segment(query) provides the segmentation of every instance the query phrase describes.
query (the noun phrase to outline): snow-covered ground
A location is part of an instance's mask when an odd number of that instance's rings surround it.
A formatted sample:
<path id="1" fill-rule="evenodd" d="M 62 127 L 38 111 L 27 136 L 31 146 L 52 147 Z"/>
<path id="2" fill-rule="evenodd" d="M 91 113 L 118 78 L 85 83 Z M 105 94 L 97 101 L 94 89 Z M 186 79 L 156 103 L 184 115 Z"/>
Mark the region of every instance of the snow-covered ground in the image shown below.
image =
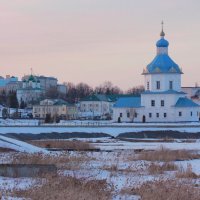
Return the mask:
<path id="1" fill-rule="evenodd" d="M 152 161 L 136 160 L 133 159 L 136 153 L 135 149 L 136 150 L 157 150 L 162 146 L 174 150 L 180 149 L 191 150 L 197 150 L 197 152 L 200 152 L 200 140 L 183 141 L 179 140 L 175 140 L 171 142 L 150 142 L 146 139 L 140 142 L 133 142 L 121 141 L 117 139 L 100 138 L 96 139 L 94 138 L 92 139 L 77 139 L 90 142 L 96 147 L 102 150 L 110 150 L 112 151 L 89 152 L 71 152 L 71 155 L 76 156 L 85 156 L 90 159 L 86 162 L 85 162 L 75 170 L 66 170 L 60 169 L 58 173 L 64 176 L 71 175 L 78 178 L 84 178 L 90 180 L 102 180 L 106 179 L 109 184 L 114 186 L 113 200 L 121 200 L 130 199 L 137 200 L 140 198 L 136 195 L 132 195 L 121 194 L 120 191 L 124 188 L 138 186 L 148 181 L 155 181 L 161 178 L 168 179 L 174 179 L 175 175 L 175 171 L 153 174 L 148 171 L 148 167 L 151 165 Z M 6 178 L 0 177 L 0 191 L 14 188 L 22 189 L 31 187 L 35 183 L 35 179 L 29 178 Z M 196 160 L 174 161 L 179 167 L 186 169 L 189 163 L 191 165 L 192 171 L 198 175 L 200 175 L 200 159 L 194 159 Z M 0 137 L 0 142 L 3 141 L 20 146 L 19 150 L 24 149 L 28 149 L 32 152 L 37 152 L 38 148 L 23 142 L 1 136 Z M 9 153 L 4 154 L 0 153 L 0 163 L 4 163 L 5 161 L 9 162 Z M 199 178 L 194 180 L 199 183 L 200 179 Z"/>
<path id="2" fill-rule="evenodd" d="M 169 123 L 115 123 L 111 120 L 105 121 L 107 120 L 96 120 L 98 121 L 92 120 L 62 120 L 58 123 L 44 124 L 45 123 L 40 124 L 43 126 L 52 127 L 63 127 L 61 126 L 70 127 L 128 127 L 132 128 L 143 127 L 151 128 L 164 127 L 200 127 L 200 122 L 189 122 Z M 0 126 L 38 126 L 39 124 L 39 120 L 35 119 L 0 119 Z"/>
<path id="3" fill-rule="evenodd" d="M 39 124 L 39 120 L 31 119 L 33 120 L 29 119 L 7 119 L 3 120 L 5 119 L 0 119 L 0 126 L 38 126 Z"/>
<path id="4" fill-rule="evenodd" d="M 112 140 L 109 142 L 105 140 L 106 141 L 102 141 L 96 144 L 96 147 L 100 148 L 102 150 L 122 150 L 131 149 L 136 150 L 140 149 L 147 150 L 153 150 L 158 149 L 162 146 L 164 146 L 169 149 L 174 150 L 186 149 L 189 150 L 199 150 L 200 152 L 200 141 L 198 140 L 195 142 L 156 142 L 128 142 L 122 141 L 112 142 Z"/>

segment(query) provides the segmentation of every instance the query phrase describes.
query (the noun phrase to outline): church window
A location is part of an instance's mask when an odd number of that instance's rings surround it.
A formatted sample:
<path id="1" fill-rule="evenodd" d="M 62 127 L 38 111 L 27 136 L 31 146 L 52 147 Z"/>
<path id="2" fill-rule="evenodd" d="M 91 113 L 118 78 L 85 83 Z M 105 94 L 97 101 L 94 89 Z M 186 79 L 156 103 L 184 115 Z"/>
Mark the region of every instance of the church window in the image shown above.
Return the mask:
<path id="1" fill-rule="evenodd" d="M 191 113 L 191 117 L 193 115 L 192 111 Z"/>
<path id="2" fill-rule="evenodd" d="M 164 118 L 166 118 L 167 117 L 167 113 L 164 113 Z"/>
<path id="3" fill-rule="evenodd" d="M 147 82 L 147 90 L 149 90 L 149 82 Z"/>
<path id="4" fill-rule="evenodd" d="M 155 105 L 155 100 L 151 100 L 151 106 L 154 107 Z"/>
<path id="5" fill-rule="evenodd" d="M 159 113 L 156 113 L 156 117 L 158 118 L 159 117 Z"/>
<path id="6" fill-rule="evenodd" d="M 173 81 L 169 81 L 169 89 L 172 90 L 173 90 Z"/>
<path id="7" fill-rule="evenodd" d="M 123 116 L 121 112 L 120 115 L 121 118 Z"/>
<path id="8" fill-rule="evenodd" d="M 134 114 L 135 118 L 137 118 L 137 114 L 138 115 L 135 111 L 135 116 Z"/>
<path id="9" fill-rule="evenodd" d="M 159 91 L 160 87 L 160 81 L 156 81 L 156 89 L 158 89 Z"/>
<path id="10" fill-rule="evenodd" d="M 164 100 L 161 100 L 161 106 L 164 107 Z"/>
<path id="11" fill-rule="evenodd" d="M 149 113 L 149 118 L 151 118 L 152 117 L 152 113 Z"/>
<path id="12" fill-rule="evenodd" d="M 179 116 L 181 117 L 182 116 L 182 112 L 179 112 Z"/>
<path id="13" fill-rule="evenodd" d="M 130 113 L 128 111 L 127 116 L 127 118 L 130 118 Z"/>

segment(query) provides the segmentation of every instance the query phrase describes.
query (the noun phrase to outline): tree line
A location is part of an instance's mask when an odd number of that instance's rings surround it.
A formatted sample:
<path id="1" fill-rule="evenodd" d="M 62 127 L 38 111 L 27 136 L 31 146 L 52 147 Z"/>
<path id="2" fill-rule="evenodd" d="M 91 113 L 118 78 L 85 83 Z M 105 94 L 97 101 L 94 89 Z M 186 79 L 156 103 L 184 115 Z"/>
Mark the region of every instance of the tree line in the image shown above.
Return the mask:
<path id="1" fill-rule="evenodd" d="M 118 94 L 126 94 L 139 95 L 144 91 L 144 87 L 142 86 L 137 86 L 133 87 L 126 91 L 124 91 L 120 88 L 119 87 L 112 84 L 112 83 L 108 81 L 94 88 L 85 83 L 74 84 L 70 82 L 64 84 L 67 86 L 67 91 L 66 100 L 71 103 L 75 103 L 82 99 L 83 98 L 93 94 L 103 94 L 107 95 Z"/>
<path id="2" fill-rule="evenodd" d="M 72 83 L 70 82 L 66 82 L 65 84 L 67 88 L 67 93 L 65 94 L 60 93 L 57 89 L 53 87 L 46 91 L 46 92 L 41 98 L 41 99 L 50 98 L 55 99 L 59 98 L 65 100 L 70 103 L 76 103 L 83 98 L 94 94 L 103 94 L 107 95 L 118 94 L 129 94 L 138 95 L 145 90 L 143 86 L 137 86 L 133 87 L 126 91 L 124 91 L 117 86 L 113 85 L 111 82 L 107 81 L 94 88 L 87 84 L 82 82 L 77 84 Z M 7 93 L 4 90 L 0 92 L 0 104 L 6 106 L 6 107 L 17 108 L 24 108 L 26 107 L 26 103 L 22 101 L 20 105 L 19 104 L 17 100 L 16 92 L 15 91 L 11 91 Z"/>

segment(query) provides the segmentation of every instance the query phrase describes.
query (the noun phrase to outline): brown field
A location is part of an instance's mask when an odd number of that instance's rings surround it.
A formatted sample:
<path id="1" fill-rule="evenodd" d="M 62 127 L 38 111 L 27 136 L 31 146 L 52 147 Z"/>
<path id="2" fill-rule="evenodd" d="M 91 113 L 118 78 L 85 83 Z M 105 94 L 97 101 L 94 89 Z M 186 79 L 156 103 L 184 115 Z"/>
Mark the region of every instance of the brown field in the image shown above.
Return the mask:
<path id="1" fill-rule="evenodd" d="M 91 143 L 82 141 L 76 141 L 60 140 L 33 140 L 31 141 L 27 141 L 31 144 L 39 147 L 46 148 L 53 148 L 64 149 L 81 150 L 85 150 L 94 149 L 94 147 Z"/>
<path id="2" fill-rule="evenodd" d="M 141 200 L 200 200 L 200 190 L 193 185 L 192 182 L 184 181 L 186 182 L 180 182 L 176 180 L 160 180 L 158 181 L 153 181 L 147 182 L 138 187 L 124 189 L 120 192 L 123 194 L 135 195 L 139 195 L 141 198 Z"/>
<path id="3" fill-rule="evenodd" d="M 166 171 L 176 171 L 178 168 L 178 166 L 171 162 L 168 162 L 164 163 L 161 165 L 153 163 L 151 163 L 151 164 L 148 168 L 149 173 L 152 174 L 161 174 L 165 172 Z"/>
<path id="4" fill-rule="evenodd" d="M 192 170 L 192 166 L 188 164 L 186 169 L 182 168 L 178 168 L 180 169 L 176 172 L 176 178 L 180 178 L 191 179 L 195 179 L 200 178 L 200 176 L 196 175 Z"/>
<path id="5" fill-rule="evenodd" d="M 90 160 L 91 160 L 84 152 L 77 155 L 76 156 L 70 155 L 71 154 L 66 152 L 64 153 L 55 154 L 53 155 L 49 154 L 33 153 L 35 154 L 20 153 L 12 154 L 11 159 L 11 163 L 16 164 L 50 164 L 57 165 L 55 166 L 59 169 L 63 169 L 74 170 L 80 169 L 80 167 Z"/>
<path id="6" fill-rule="evenodd" d="M 45 182 L 46 183 L 41 186 L 37 186 L 30 188 L 32 189 L 17 191 L 13 191 L 13 195 L 19 197 L 31 198 L 33 200 L 56 200 L 54 199 L 63 200 L 93 200 L 91 199 L 100 200 L 107 200 L 111 199 L 112 189 L 107 185 L 106 180 L 90 180 L 78 179 L 74 177 L 49 176 L 47 176 Z"/>

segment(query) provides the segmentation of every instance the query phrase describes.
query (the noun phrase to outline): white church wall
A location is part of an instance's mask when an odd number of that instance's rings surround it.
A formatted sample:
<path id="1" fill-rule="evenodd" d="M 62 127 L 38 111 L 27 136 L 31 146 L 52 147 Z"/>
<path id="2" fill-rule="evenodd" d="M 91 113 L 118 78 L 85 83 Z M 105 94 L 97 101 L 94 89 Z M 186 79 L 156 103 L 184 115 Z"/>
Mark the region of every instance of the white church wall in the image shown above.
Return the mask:
<path id="1" fill-rule="evenodd" d="M 196 112 L 200 109 L 198 108 L 182 108 L 186 110 L 184 110 L 184 115 L 179 118 L 177 118 L 177 115 L 176 110 L 174 106 L 179 98 L 184 96 L 186 95 L 170 94 L 146 94 L 141 96 L 141 105 L 145 107 L 143 115 L 145 116 L 145 121 L 148 122 L 172 122 L 178 120 L 176 121 L 198 121 L 198 117 L 197 117 L 194 115 L 190 116 L 190 112 Z M 155 106 L 152 106 L 151 104 L 151 100 L 154 100 L 155 102 Z M 161 106 L 161 100 L 164 100 L 164 106 Z"/>
<path id="2" fill-rule="evenodd" d="M 175 105 L 177 101 L 180 97 L 184 97 L 186 95 L 182 94 L 142 94 L 141 97 L 141 106 L 143 106 L 149 109 L 152 107 L 151 102 L 153 99 L 155 102 L 155 106 L 153 106 L 153 109 L 158 108 L 158 109 L 163 108 L 168 108 Z M 164 105 L 162 108 L 161 104 L 161 100 L 164 100 Z"/>
<path id="3" fill-rule="evenodd" d="M 120 118 L 120 121 L 123 122 L 142 122 L 142 114 L 140 114 L 144 112 L 140 111 L 144 109 L 142 108 L 130 108 L 126 107 L 128 108 L 113 108 L 113 120 L 114 122 L 118 122 L 118 118 Z"/>
<path id="4" fill-rule="evenodd" d="M 184 108 L 175 108 L 175 115 L 174 119 L 176 122 L 183 121 L 183 122 L 188 121 L 192 122 L 197 121 L 199 121 L 199 108 L 197 107 L 192 107 L 194 108 L 188 107 Z M 181 112 L 181 116 L 180 114 Z"/>
<path id="5" fill-rule="evenodd" d="M 174 82 L 173 83 L 173 87 L 172 89 L 177 91 L 181 91 L 181 75 L 179 74 L 149 74 L 145 75 L 145 90 L 148 90 L 148 83 L 149 85 L 149 90 L 152 91 L 165 91 L 170 89 L 169 84 L 170 81 Z M 160 89 L 156 89 L 157 86 L 156 82 L 159 81 L 160 81 Z"/>

